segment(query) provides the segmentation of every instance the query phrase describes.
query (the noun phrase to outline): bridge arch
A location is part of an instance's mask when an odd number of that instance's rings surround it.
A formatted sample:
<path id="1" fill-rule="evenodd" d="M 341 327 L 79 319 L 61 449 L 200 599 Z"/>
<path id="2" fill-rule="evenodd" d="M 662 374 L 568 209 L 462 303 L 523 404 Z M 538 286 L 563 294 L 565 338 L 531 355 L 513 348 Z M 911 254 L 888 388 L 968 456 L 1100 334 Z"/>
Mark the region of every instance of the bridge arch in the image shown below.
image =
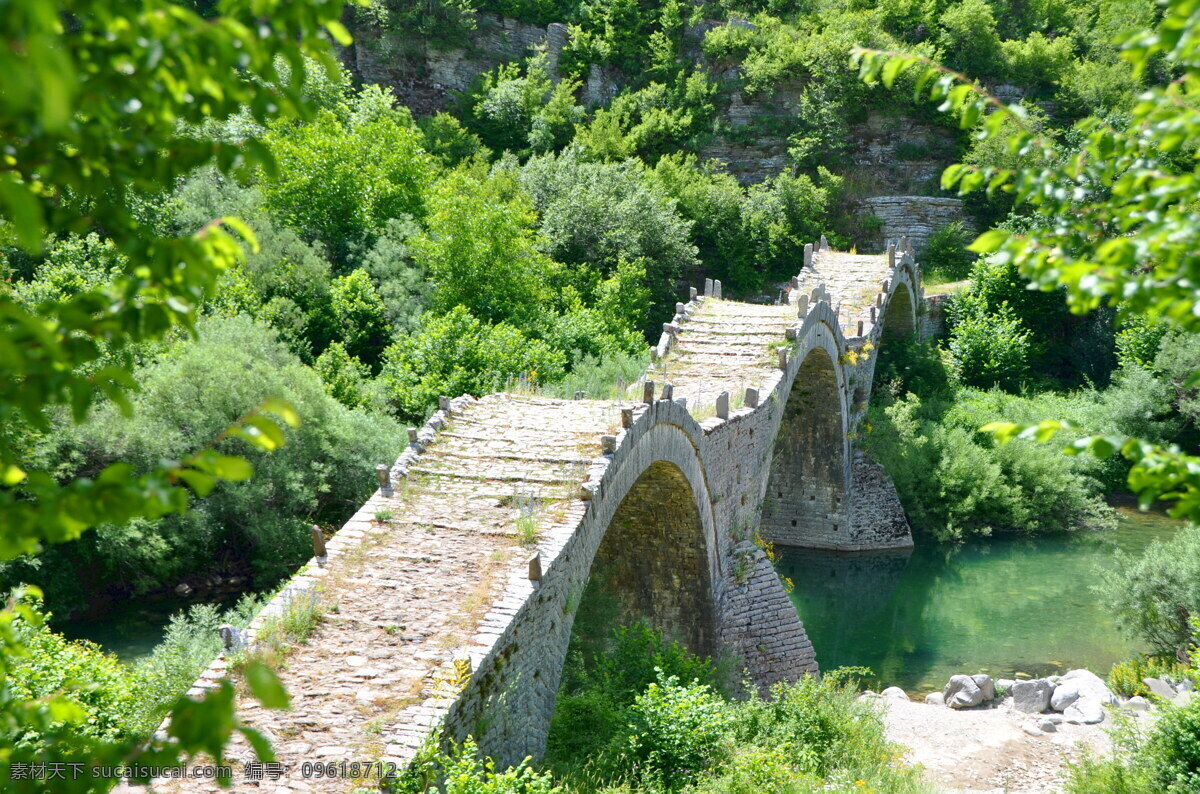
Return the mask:
<path id="1" fill-rule="evenodd" d="M 796 354 L 786 373 L 786 396 L 775 433 L 769 472 L 764 484 L 760 530 L 766 540 L 786 545 L 815 547 L 839 545 L 848 533 L 845 505 L 850 483 L 849 411 L 846 376 L 840 351 L 845 347 L 834 312 L 823 301 L 812 310 L 798 329 Z"/>
<path id="2" fill-rule="evenodd" d="M 619 601 L 621 623 L 644 619 L 669 637 L 683 641 L 691 651 L 710 656 L 716 649 L 716 611 L 714 583 L 722 576 L 712 504 L 700 449 L 702 431 L 685 409 L 669 401 L 656 401 L 627 433 L 608 467 L 593 502 L 599 536 L 588 567 L 588 578 L 595 580 Z"/>
<path id="3" fill-rule="evenodd" d="M 905 256 L 892 275 L 889 293 L 883 307 L 881 319 L 884 334 L 907 336 L 917 332 L 917 308 L 919 304 L 919 277 L 912 262 Z"/>
<path id="4" fill-rule="evenodd" d="M 488 640 L 489 651 L 471 662 L 481 672 L 448 711 L 445 724 L 452 736 L 474 735 L 486 751 L 514 764 L 526 755 L 539 756 L 544 749 L 574 622 L 593 570 L 609 577 L 623 617 L 641 617 L 697 652 L 709 654 L 716 648 L 722 571 L 716 526 L 703 456 L 704 432 L 683 406 L 662 399 L 642 408 L 634 423 L 624 431 L 615 452 L 604 457 L 585 482 L 586 510 L 577 528 L 565 538 L 545 538 L 539 545 L 544 571 L 539 582 L 511 582 L 506 592 L 523 604 L 500 637 Z"/>

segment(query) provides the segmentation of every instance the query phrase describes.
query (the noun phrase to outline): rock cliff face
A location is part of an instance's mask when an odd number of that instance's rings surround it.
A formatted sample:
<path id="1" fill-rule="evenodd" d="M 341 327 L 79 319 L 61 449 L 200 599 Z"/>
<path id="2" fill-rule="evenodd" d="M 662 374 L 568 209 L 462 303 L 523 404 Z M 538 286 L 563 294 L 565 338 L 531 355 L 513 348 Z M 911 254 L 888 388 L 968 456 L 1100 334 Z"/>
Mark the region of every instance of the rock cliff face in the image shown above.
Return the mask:
<path id="1" fill-rule="evenodd" d="M 341 53 L 346 67 L 364 82 L 391 86 L 401 104 L 407 105 L 418 116 L 430 115 L 446 108 L 454 91 L 465 91 L 476 76 L 508 62 L 525 58 L 540 48 L 545 48 L 552 74 L 556 72 L 559 55 L 567 40 L 567 26 L 557 23 L 541 27 L 502 17 L 481 14 L 468 46 L 444 51 L 436 50 L 414 37 L 402 37 L 370 25 L 360 24 L 355 29 L 355 44 Z"/>

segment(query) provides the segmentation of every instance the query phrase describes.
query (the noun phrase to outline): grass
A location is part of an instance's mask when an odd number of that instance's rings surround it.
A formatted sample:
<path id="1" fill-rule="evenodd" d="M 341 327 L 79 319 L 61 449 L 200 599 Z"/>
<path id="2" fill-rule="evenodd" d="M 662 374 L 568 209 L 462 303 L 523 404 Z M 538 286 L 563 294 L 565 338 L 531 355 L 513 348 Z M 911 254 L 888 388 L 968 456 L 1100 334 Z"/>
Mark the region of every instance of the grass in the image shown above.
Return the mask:
<path id="1" fill-rule="evenodd" d="M 314 588 L 307 591 L 287 595 L 281 611 L 266 618 L 257 633 L 253 648 L 233 662 L 235 667 L 241 667 L 243 663 L 255 658 L 275 666 L 283 661 L 294 646 L 305 643 L 320 624 L 332 606 L 322 598 L 323 588 Z"/>

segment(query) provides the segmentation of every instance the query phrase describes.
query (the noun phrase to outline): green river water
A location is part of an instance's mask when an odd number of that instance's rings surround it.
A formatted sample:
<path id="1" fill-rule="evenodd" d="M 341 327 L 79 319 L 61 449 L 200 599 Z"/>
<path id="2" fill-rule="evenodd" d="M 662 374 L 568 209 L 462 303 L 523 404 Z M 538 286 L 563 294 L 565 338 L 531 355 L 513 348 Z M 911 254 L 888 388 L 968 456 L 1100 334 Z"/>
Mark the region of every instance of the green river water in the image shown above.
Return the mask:
<path id="1" fill-rule="evenodd" d="M 1139 552 L 1155 539 L 1169 537 L 1179 530 L 1179 523 L 1163 516 L 1120 507 L 1120 524 L 1114 531 L 1037 537 L 981 539 L 955 546 L 918 537 L 915 550 L 850 554 L 794 549 L 783 550 L 777 569 L 796 583 L 792 596 L 824 670 L 853 665 L 872 668 L 880 686 L 899 686 L 913 694 L 941 689 L 951 675 L 981 673 L 1010 678 L 1020 673 L 1038 676 L 1083 666 L 1105 675 L 1113 663 L 1145 649 L 1118 630 L 1090 587 L 1098 570 L 1116 565 L 1115 551 Z"/>

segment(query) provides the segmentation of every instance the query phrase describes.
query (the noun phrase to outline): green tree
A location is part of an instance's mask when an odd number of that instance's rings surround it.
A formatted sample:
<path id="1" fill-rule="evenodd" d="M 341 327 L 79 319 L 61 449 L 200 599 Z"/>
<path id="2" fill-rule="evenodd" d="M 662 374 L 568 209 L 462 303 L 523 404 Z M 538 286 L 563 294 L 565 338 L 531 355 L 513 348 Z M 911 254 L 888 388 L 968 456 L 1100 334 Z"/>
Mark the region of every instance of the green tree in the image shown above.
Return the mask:
<path id="1" fill-rule="evenodd" d="M 461 169 L 449 173 L 435 186 L 428 200 L 429 209 L 425 234 L 411 241 L 414 260 L 427 271 L 435 286 L 432 298 L 432 309 L 445 313 L 461 305 L 477 318 L 492 323 L 508 322 L 525 330 L 543 325 L 545 304 L 551 303 L 550 283 L 559 266 L 540 250 L 533 204 L 505 171 L 482 177 Z"/>
<path id="2" fill-rule="evenodd" d="M 403 216 L 418 217 L 423 214 L 423 193 L 432 176 L 432 159 L 422 148 L 424 137 L 405 108 L 393 108 L 391 96 L 378 87 L 366 87 L 340 112 L 321 110 L 313 121 L 301 124 L 277 123 L 265 139 L 275 162 L 275 174 L 266 174 L 262 184 L 267 206 L 294 229 L 325 244 L 339 261 L 346 262 L 353 247 L 370 243 L 387 220 Z"/>
<path id="3" fill-rule="evenodd" d="M 472 315 L 466 307 L 459 305 L 444 314 L 428 313 L 419 324 L 420 331 L 391 345 L 384 353 L 384 362 L 380 376 L 386 396 L 401 417 L 415 422 L 424 417 L 440 396 L 481 395 L 503 389 L 508 381 L 523 378 L 532 383 L 551 382 L 563 377 L 565 356 L 542 341 L 529 338 L 517 328 L 506 323 L 487 325 Z"/>
<path id="4" fill-rule="evenodd" d="M 983 76 L 990 76 L 998 73 L 1001 67 L 1001 44 L 992 7 L 984 0 L 964 0 L 962 3 L 949 4 L 938 20 L 940 29 L 937 40 L 950 65 Z"/>
<path id="5" fill-rule="evenodd" d="M 532 197 L 541 216 L 540 224 L 546 251 L 557 261 L 567 266 L 566 280 L 590 303 L 600 282 L 615 271 L 621 261 L 642 261 L 646 272 L 645 286 L 649 288 L 654 321 L 671 315 L 675 299 L 675 280 L 696 265 L 696 249 L 689 239 L 690 223 L 680 216 L 675 200 L 645 176 L 641 165 L 632 160 L 621 163 L 587 163 L 578 147 L 570 147 L 559 155 L 534 156 L 520 171 L 520 182 Z"/>
<path id="6" fill-rule="evenodd" d="M 348 43 L 339 1 L 288 3 L 275 0 L 224 0 L 210 20 L 163 0 L 71 0 L 65 3 L 33 0 L 7 5 L 0 17 L 0 70 L 6 75 L 0 103 L 0 235 L 32 254 L 40 253 L 47 233 L 104 233 L 123 260 L 113 278 L 59 300 L 23 305 L 8 288 L 0 288 L 0 456 L 0 558 L 38 551 L 42 543 L 69 541 L 98 524 L 186 510 L 190 490 L 207 494 L 219 479 L 243 479 L 251 473 L 245 461 L 206 448 L 136 474 L 126 462 L 115 461 L 86 477 L 61 479 L 22 460 L 13 425 L 24 424 L 40 432 L 60 410 L 82 423 L 99 397 L 130 409 L 127 393 L 136 386 L 127 363 L 91 366 L 109 352 L 160 339 L 173 328 L 191 329 L 223 273 L 241 257 L 232 229 L 249 234 L 236 220 L 213 218 L 198 232 L 182 236 L 159 234 L 134 212 L 139 197 L 160 194 L 196 168 L 213 162 L 226 173 L 269 164 L 268 152 L 253 139 L 237 143 L 196 137 L 188 131 L 208 119 L 224 120 L 243 112 L 260 124 L 278 116 L 310 112 L 302 93 L 308 55 L 332 73 L 335 68 L 324 33 Z M 140 748 L 131 740 L 111 742 L 87 736 L 84 714 L 59 693 L 31 699 L 14 692 L 7 674 L 23 643 L 15 621 L 38 619 L 29 606 L 14 602 L 0 614 L 0 704 L 0 778 L 8 791 L 36 790 L 43 782 L 10 780 L 11 764 L 22 760 L 166 763 L 201 749 L 218 759 L 235 728 L 242 731 L 265 758 L 271 754 L 262 737 L 233 719 L 233 687 L 223 684 L 202 702 L 179 700 L 170 732 L 179 743 Z M 256 411 L 227 431 L 268 448 L 284 440 L 279 425 Z M 13 745 L 14 738 L 27 730 L 38 730 L 44 739 L 35 745 Z M 254 688 L 269 706 L 285 701 L 257 685 L 264 677 L 254 674 Z M 86 790 L 95 780 L 62 781 L 60 790 Z M 289 80 L 282 79 L 276 64 L 291 64 Z M 291 409 L 276 405 L 289 420 Z"/>
<path id="7" fill-rule="evenodd" d="M 357 269 L 348 275 L 335 279 L 331 287 L 331 304 L 339 336 L 345 345 L 347 353 L 372 366 L 389 342 L 390 328 L 385 316 L 385 306 L 367 272 L 362 269 Z"/>

